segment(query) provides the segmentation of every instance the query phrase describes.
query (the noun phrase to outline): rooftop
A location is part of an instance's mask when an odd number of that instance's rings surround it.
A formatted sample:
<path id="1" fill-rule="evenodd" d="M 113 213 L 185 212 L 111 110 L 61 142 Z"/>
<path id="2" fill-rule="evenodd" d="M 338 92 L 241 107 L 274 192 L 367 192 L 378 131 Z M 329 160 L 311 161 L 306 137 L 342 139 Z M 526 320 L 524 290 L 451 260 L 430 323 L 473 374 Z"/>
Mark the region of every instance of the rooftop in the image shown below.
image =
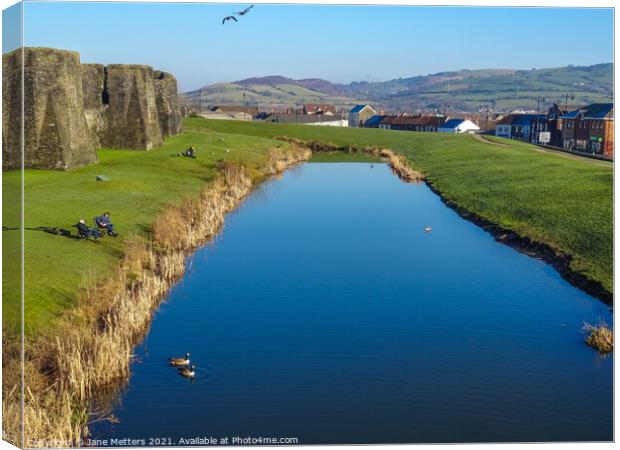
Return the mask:
<path id="1" fill-rule="evenodd" d="M 367 126 L 372 125 L 377 125 L 381 123 L 388 116 L 384 115 L 375 115 L 371 117 L 365 122 L 366 127 Z"/>
<path id="2" fill-rule="evenodd" d="M 404 116 L 399 116 L 392 121 L 392 125 L 440 125 L 443 121 L 443 117 L 431 116 L 410 116 L 402 115 Z"/>
<path id="3" fill-rule="evenodd" d="M 614 108 L 613 103 L 595 103 L 585 106 L 584 106 L 564 114 L 561 118 L 566 119 L 576 118 L 580 114 L 587 119 L 594 119 L 613 118 L 613 112 Z"/>
<path id="4" fill-rule="evenodd" d="M 364 104 L 359 104 L 361 105 L 357 105 L 349 112 L 354 113 L 359 112 L 365 108 L 366 107 L 370 107 L 370 105 Z"/>
<path id="5" fill-rule="evenodd" d="M 501 120 L 497 122 L 497 125 L 529 125 L 532 121 L 537 120 L 546 120 L 546 114 L 510 114 Z"/>
<path id="6" fill-rule="evenodd" d="M 444 128 L 455 128 L 465 121 L 464 119 L 456 118 L 452 118 L 454 119 L 450 119 L 444 123 L 441 127 Z"/>
<path id="7" fill-rule="evenodd" d="M 336 105 L 324 103 L 304 103 L 304 109 L 307 114 L 324 113 L 330 112 L 334 115 L 338 114 L 337 113 Z"/>

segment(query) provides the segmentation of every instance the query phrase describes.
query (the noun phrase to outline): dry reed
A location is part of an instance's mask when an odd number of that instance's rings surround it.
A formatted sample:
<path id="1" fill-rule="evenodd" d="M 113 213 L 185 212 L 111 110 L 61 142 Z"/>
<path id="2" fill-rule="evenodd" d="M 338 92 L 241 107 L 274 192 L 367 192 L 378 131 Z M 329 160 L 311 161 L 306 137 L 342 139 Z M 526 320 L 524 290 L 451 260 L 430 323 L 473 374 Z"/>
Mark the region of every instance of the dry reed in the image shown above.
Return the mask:
<path id="1" fill-rule="evenodd" d="M 588 323 L 584 323 L 584 330 L 587 334 L 585 340 L 586 344 L 598 350 L 599 352 L 604 354 L 613 352 L 614 344 L 614 336 L 613 331 L 608 327 L 606 323 L 602 322 L 595 326 Z"/>

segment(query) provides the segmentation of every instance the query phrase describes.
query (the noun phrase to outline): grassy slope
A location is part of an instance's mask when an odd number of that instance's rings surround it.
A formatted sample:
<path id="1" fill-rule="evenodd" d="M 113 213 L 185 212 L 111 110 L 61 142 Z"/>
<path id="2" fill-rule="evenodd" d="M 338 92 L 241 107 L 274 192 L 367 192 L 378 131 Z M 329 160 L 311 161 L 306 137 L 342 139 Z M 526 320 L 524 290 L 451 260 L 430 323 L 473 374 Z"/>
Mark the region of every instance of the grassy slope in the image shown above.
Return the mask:
<path id="1" fill-rule="evenodd" d="M 291 84 L 277 84 L 273 85 L 259 84 L 253 84 L 243 85 L 231 83 L 224 83 L 209 87 L 200 94 L 198 90 L 187 94 L 192 101 L 197 102 L 200 96 L 204 104 L 241 104 L 244 100 L 244 92 L 246 96 L 245 100 L 251 104 L 280 104 L 293 105 L 301 103 L 312 102 L 331 103 L 339 105 L 351 105 L 359 102 L 355 99 L 341 96 L 332 95 Z"/>
<path id="2" fill-rule="evenodd" d="M 164 147 L 149 152 L 113 150 L 98 151 L 100 163 L 89 167 L 65 172 L 28 170 L 25 175 L 26 191 L 25 226 L 34 228 L 40 226 L 61 227 L 76 232 L 72 225 L 82 218 L 92 224 L 92 217 L 109 210 L 121 236 L 117 239 L 106 237 L 98 244 L 32 230 L 25 231 L 25 248 L 26 326 L 28 334 L 48 326 L 66 307 L 73 304 L 84 275 L 104 277 L 117 266 L 125 240 L 147 230 L 155 215 L 167 204 L 180 201 L 184 196 L 195 194 L 212 179 L 215 172 L 215 161 L 219 159 L 242 159 L 250 163 L 260 161 L 268 149 L 284 143 L 245 135 L 224 135 L 201 131 L 187 133 L 167 139 Z M 4 243 L 3 252 L 3 327 L 15 332 L 19 323 L 19 265 L 11 262 L 19 260 L 19 231 L 3 230 Z M 3 210 L 5 227 L 16 227 L 20 224 L 18 206 L 20 173 L 15 171 L 3 174 Z M 198 160 L 172 156 L 191 144 L 196 145 Z M 111 180 L 107 182 L 94 181 L 97 174 L 107 174 Z"/>
<path id="3" fill-rule="evenodd" d="M 425 172 L 429 181 L 447 198 L 486 219 L 538 241 L 544 242 L 573 256 L 572 268 L 600 282 L 609 290 L 613 290 L 613 167 L 595 161 L 570 159 L 539 151 L 528 144 L 506 147 L 478 142 L 472 136 L 431 133 L 417 133 L 370 129 L 355 129 L 278 124 L 248 123 L 232 121 L 210 121 L 198 118 L 186 120 L 187 129 L 199 129 L 206 127 L 225 133 L 243 133 L 256 136 L 271 137 L 282 135 L 309 140 L 328 141 L 338 145 L 366 146 L 370 145 L 387 147 L 405 154 L 415 166 Z"/>

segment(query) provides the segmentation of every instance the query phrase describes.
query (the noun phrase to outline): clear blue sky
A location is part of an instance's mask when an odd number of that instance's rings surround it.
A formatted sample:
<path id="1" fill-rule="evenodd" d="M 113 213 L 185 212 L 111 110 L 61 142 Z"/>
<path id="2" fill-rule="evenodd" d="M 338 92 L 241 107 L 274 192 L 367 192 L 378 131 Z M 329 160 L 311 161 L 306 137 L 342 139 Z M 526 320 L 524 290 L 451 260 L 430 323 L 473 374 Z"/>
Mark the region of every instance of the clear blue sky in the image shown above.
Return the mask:
<path id="1" fill-rule="evenodd" d="M 220 24 L 222 17 L 243 8 L 245 4 L 78 3 L 26 2 L 24 8 L 24 38 L 26 46 L 46 46 L 80 51 L 82 62 L 115 63 L 142 63 L 175 73 L 183 91 L 216 82 L 237 80 L 252 76 L 279 74 L 295 78 L 318 77 L 337 82 L 361 80 L 377 81 L 463 68 L 533 68 L 594 64 L 613 61 L 613 9 L 355 6 L 258 5 L 237 23 Z"/>

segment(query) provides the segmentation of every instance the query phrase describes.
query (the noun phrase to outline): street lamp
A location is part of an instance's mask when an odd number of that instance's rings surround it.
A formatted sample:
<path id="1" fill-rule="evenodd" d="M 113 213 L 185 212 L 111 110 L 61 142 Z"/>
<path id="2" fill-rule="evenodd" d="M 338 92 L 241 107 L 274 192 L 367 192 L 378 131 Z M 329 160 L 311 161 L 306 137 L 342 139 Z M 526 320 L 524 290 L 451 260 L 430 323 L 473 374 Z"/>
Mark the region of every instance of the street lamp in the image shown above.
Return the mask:
<path id="1" fill-rule="evenodd" d="M 565 113 L 569 112 L 568 111 L 568 102 L 569 94 L 567 93 L 565 93 Z M 574 101 L 575 96 L 571 94 L 570 97 L 572 102 L 573 101 Z"/>
<path id="2" fill-rule="evenodd" d="M 484 112 L 485 114 L 485 119 L 484 132 L 485 134 L 488 130 L 488 118 L 489 114 L 488 114 L 490 109 L 488 105 L 484 105 L 480 110 L 480 112 Z"/>
<path id="3" fill-rule="evenodd" d="M 536 143 L 539 144 L 540 142 L 540 125 L 539 121 L 540 109 L 540 101 L 544 102 L 546 101 L 544 97 L 537 97 L 537 104 L 536 125 L 536 134 L 537 132 L 536 139 Z"/>
<path id="4" fill-rule="evenodd" d="M 244 86 L 243 97 L 243 119 L 245 122 L 246 118 L 246 87 L 248 86 Z"/>

